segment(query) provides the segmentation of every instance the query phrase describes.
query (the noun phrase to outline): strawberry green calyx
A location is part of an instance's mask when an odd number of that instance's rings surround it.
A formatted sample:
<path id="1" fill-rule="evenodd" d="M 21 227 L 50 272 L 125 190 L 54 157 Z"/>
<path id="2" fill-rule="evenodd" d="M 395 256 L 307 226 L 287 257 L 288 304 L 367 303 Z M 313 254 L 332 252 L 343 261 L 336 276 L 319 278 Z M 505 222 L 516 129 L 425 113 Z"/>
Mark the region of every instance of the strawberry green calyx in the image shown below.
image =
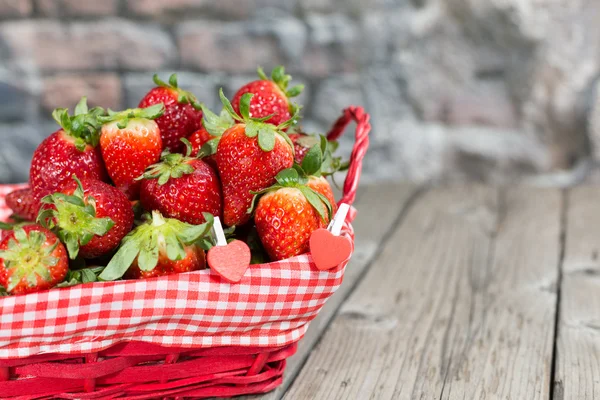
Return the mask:
<path id="1" fill-rule="evenodd" d="M 109 217 L 96 218 L 96 202 L 93 196 L 85 195 L 82 185 L 78 178 L 73 174 L 73 179 L 77 182 L 77 187 L 72 195 L 57 192 L 41 199 L 41 203 L 52 207 L 43 207 L 37 218 L 37 222 L 55 233 L 65 245 L 71 259 L 75 259 L 79 252 L 80 247 L 87 245 L 94 236 L 104 236 L 114 225 L 114 221 Z"/>
<path id="2" fill-rule="evenodd" d="M 198 153 L 197 158 L 202 158 L 216 154 L 217 149 L 220 138 L 224 132 L 235 124 L 235 121 L 230 114 L 224 107 L 218 116 L 214 113 L 203 104 L 199 104 L 203 114 L 203 126 L 210 135 L 215 137 L 203 144 Z"/>
<path id="3" fill-rule="evenodd" d="M 76 106 L 74 110 L 74 115 L 70 116 L 67 108 L 58 108 L 53 111 L 52 116 L 53 118 L 63 130 L 67 134 L 75 139 L 75 146 L 79 151 L 83 151 L 88 144 L 95 148 L 99 144 L 100 129 L 102 124 L 99 120 L 100 116 L 104 115 L 105 111 L 102 107 L 95 107 L 90 110 L 87 105 L 87 97 L 82 97 L 80 101 Z"/>
<path id="4" fill-rule="evenodd" d="M 246 93 L 240 97 L 240 115 L 236 113 L 228 99 L 224 95 L 221 88 L 219 94 L 225 109 L 234 120 L 246 125 L 245 130 L 246 136 L 252 138 L 257 137 L 259 147 L 266 152 L 272 151 L 275 146 L 276 140 L 276 135 L 282 136 L 293 150 L 293 144 L 283 129 L 295 124 L 298 122 L 300 108 L 297 106 L 294 115 L 288 120 L 277 126 L 265 122 L 273 116 L 272 114 L 262 118 L 252 118 L 250 115 L 250 104 L 253 94 L 251 93 Z"/>
<path id="5" fill-rule="evenodd" d="M 0 255 L 7 270 L 13 270 L 6 291 L 11 292 L 24 277 L 30 286 L 34 286 L 37 284 L 38 276 L 46 282 L 51 282 L 52 278 L 48 268 L 56 266 L 59 262 L 59 258 L 52 256 L 52 254 L 60 242 L 56 241 L 51 245 L 46 244 L 47 237 L 43 232 L 35 231 L 26 232 L 21 228 L 14 229 L 14 238 L 9 240 L 8 246 L 8 250 L 0 250 Z"/>
<path id="6" fill-rule="evenodd" d="M 171 153 L 167 150 L 163 151 L 160 162 L 149 166 L 143 174 L 135 180 L 148 179 L 158 179 L 158 184 L 162 186 L 172 178 L 179 178 L 183 176 L 194 172 L 194 168 L 188 163 L 195 158 L 190 157 L 192 150 L 192 145 L 186 138 L 180 139 L 185 143 L 187 150 L 185 155 L 177 153 Z"/>
<path id="7" fill-rule="evenodd" d="M 94 267 L 82 268 L 68 271 L 64 281 L 55 286 L 58 288 L 69 287 L 81 284 L 89 283 L 98 281 L 98 275 L 104 270 L 104 266 L 92 266 Z"/>
<path id="8" fill-rule="evenodd" d="M 261 80 L 268 80 L 274 82 L 285 95 L 289 98 L 296 97 L 302 92 L 304 88 L 304 84 L 299 84 L 292 87 L 288 89 L 288 85 L 292 78 L 291 75 L 285 74 L 285 70 L 283 66 L 276 66 L 272 71 L 270 78 L 266 75 L 262 67 L 258 67 L 257 72 Z"/>
<path id="9" fill-rule="evenodd" d="M 225 108 L 222 109 L 219 115 L 217 115 L 214 113 L 203 104 L 200 104 L 203 114 L 203 126 L 211 136 L 219 137 L 228 129 L 235 124 L 235 121 L 230 114 Z"/>
<path id="10" fill-rule="evenodd" d="M 327 176 L 332 175 L 336 172 L 347 169 L 347 163 L 343 163 L 341 157 L 334 157 L 333 154 L 338 148 L 338 142 L 334 141 L 328 141 L 324 135 L 307 135 L 299 138 L 296 142 L 304 147 L 309 148 L 300 165 L 296 164 L 295 167 L 301 174 L 308 176 Z"/>
<path id="11" fill-rule="evenodd" d="M 158 264 L 160 254 L 164 253 L 172 261 L 182 260 L 186 256 L 185 247 L 196 243 L 201 247 L 209 246 L 209 234 L 215 218 L 209 213 L 203 213 L 206 222 L 199 225 L 193 225 L 171 218 L 164 218 L 159 211 L 153 211 L 150 219 L 130 232 L 123 240 L 119 249 L 98 278 L 108 282 L 121 278 L 136 259 L 141 271 L 152 271 Z"/>
<path id="12" fill-rule="evenodd" d="M 298 189 L 315 210 L 316 210 L 324 222 L 328 216 L 331 220 L 333 209 L 331 203 L 326 197 L 307 186 L 308 178 L 299 174 L 295 168 L 288 168 L 278 173 L 276 177 L 276 184 L 266 189 L 252 193 L 254 194 L 251 207 L 246 211 L 250 214 L 253 212 L 258 198 L 263 194 L 283 188 L 294 188 Z"/>
<path id="13" fill-rule="evenodd" d="M 179 88 L 177 79 L 177 75 L 174 73 L 169 76 L 168 83 L 163 81 L 159 78 L 158 74 L 153 74 L 153 81 L 157 86 L 165 88 L 170 89 L 176 92 L 178 96 L 177 102 L 181 104 L 191 104 L 195 109 L 200 109 L 200 104 L 198 100 L 194 94 L 188 91 Z"/>
<path id="14" fill-rule="evenodd" d="M 117 127 L 120 129 L 125 129 L 131 119 L 144 119 L 153 120 L 163 115 L 165 108 L 163 103 L 159 103 L 152 106 L 145 108 L 128 109 L 123 111 L 116 112 L 110 109 L 107 110 L 108 114 L 107 116 L 102 116 L 98 118 L 101 123 L 104 124 L 117 121 Z"/>

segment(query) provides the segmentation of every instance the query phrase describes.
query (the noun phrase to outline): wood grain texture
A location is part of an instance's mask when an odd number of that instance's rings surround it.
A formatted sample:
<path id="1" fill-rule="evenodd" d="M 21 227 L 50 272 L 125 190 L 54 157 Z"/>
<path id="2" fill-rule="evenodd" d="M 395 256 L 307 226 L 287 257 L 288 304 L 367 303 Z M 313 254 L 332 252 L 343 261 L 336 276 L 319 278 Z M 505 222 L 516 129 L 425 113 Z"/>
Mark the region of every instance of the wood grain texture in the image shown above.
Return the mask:
<path id="1" fill-rule="evenodd" d="M 554 386 L 554 400 L 573 399 L 600 399 L 600 212 L 600 187 L 580 187 L 571 189 L 567 196 L 566 235 L 565 252 L 563 265 L 557 346 L 556 371 Z"/>
<path id="2" fill-rule="evenodd" d="M 358 209 L 358 213 L 353 225 L 355 232 L 355 251 L 345 273 L 343 284 L 327 302 L 317 317 L 312 321 L 306 334 L 299 344 L 297 353 L 289 359 L 284 375 L 284 384 L 273 391 L 263 396 L 250 396 L 245 399 L 258 399 L 265 400 L 280 399 L 299 372 L 309 354 L 348 294 L 355 286 L 358 279 L 376 256 L 382 240 L 397 221 L 409 201 L 418 191 L 417 186 L 410 184 L 391 184 L 386 183 L 360 187 L 354 206 Z"/>
<path id="3" fill-rule="evenodd" d="M 561 198 L 559 191 L 518 188 L 499 195 L 495 189 L 469 186 L 431 190 L 416 201 L 357 289 L 346 302 L 286 395 L 286 399 L 322 398 L 331 399 L 437 399 L 476 398 L 545 399 L 549 396 L 559 255 Z"/>

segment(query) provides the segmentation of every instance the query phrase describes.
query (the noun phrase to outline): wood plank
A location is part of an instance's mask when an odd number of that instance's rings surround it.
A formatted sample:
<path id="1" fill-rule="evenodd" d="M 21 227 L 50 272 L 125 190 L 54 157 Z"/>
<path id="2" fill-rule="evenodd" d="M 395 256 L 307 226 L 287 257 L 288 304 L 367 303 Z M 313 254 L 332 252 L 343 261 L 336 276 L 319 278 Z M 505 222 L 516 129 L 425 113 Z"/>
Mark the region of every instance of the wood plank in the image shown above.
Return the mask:
<path id="1" fill-rule="evenodd" d="M 327 302 L 317 317 L 312 321 L 306 334 L 299 344 L 297 353 L 289 359 L 285 372 L 283 385 L 271 392 L 263 396 L 250 396 L 246 399 L 250 398 L 265 400 L 280 399 L 299 372 L 313 347 L 319 339 L 337 310 L 376 255 L 380 243 L 394 224 L 409 201 L 417 191 L 417 186 L 410 184 L 397 184 L 382 183 L 366 186 L 361 186 L 358 191 L 355 206 L 359 211 L 353 225 L 355 232 L 355 252 L 346 270 L 343 284 Z"/>
<path id="2" fill-rule="evenodd" d="M 554 388 L 554 399 L 600 399 L 600 259 L 600 187 L 578 187 L 569 191 L 567 196 L 566 235 L 565 252 L 562 270 L 556 364 Z"/>
<path id="3" fill-rule="evenodd" d="M 496 190 L 479 187 L 454 187 L 433 190 L 418 199 L 407 215 L 357 289 L 343 306 L 286 395 L 286 399 L 309 398 L 346 399 L 479 398 L 548 399 L 549 395 L 556 295 L 555 282 L 558 274 L 561 196 L 557 190 L 516 189 L 499 196 Z"/>

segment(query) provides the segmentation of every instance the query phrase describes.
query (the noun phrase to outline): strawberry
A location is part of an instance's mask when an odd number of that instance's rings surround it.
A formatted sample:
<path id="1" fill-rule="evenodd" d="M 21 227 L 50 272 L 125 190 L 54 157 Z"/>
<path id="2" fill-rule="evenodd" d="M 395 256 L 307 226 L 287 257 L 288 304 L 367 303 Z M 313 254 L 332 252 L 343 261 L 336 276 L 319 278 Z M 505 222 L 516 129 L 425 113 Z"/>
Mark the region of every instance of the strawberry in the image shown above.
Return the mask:
<path id="1" fill-rule="evenodd" d="M 320 228 L 326 227 L 332 215 L 332 209 L 329 200 L 324 196 L 306 186 L 306 179 L 300 176 L 295 169 L 291 168 L 280 172 L 276 178 L 277 184 L 256 194 L 263 194 L 257 204 L 254 217 L 257 231 L 265 250 L 272 260 L 281 260 L 305 253 L 309 250 L 309 240 L 313 231 Z"/>
<path id="2" fill-rule="evenodd" d="M 175 273 L 192 271 L 205 268 L 205 256 L 203 248 L 207 248 L 209 234 L 214 220 L 212 215 L 206 213 L 204 217 L 207 222 L 200 225 L 193 225 L 171 218 L 165 218 L 157 211 L 152 211 L 152 218 L 138 226 L 124 238 L 119 249 L 100 275 L 102 280 L 113 280 L 118 279 L 125 275 L 130 278 L 147 278 L 166 275 Z"/>
<path id="3" fill-rule="evenodd" d="M 167 217 L 174 218 L 192 224 L 199 224 L 206 221 L 202 213 L 206 212 L 219 217 L 222 209 L 221 190 L 216 173 L 207 163 L 202 160 L 190 157 L 191 145 L 187 140 L 183 139 L 189 148 L 186 155 L 165 152 L 161 158 L 161 162 L 150 166 L 143 175 L 140 197 L 142 206 L 148 211 L 157 210 Z"/>
<path id="4" fill-rule="evenodd" d="M 215 137 L 209 134 L 207 130 L 203 126 L 187 138 L 192 145 L 192 149 L 191 156 L 196 157 L 204 144 Z"/>
<path id="5" fill-rule="evenodd" d="M 4 237 L 0 244 L 0 283 L 9 294 L 23 294 L 52 288 L 65 279 L 68 271 L 68 262 L 67 251 L 54 233 L 38 225 L 29 225 L 22 227 L 16 228 Z"/>
<path id="6" fill-rule="evenodd" d="M 260 191 L 275 183 L 275 177 L 280 171 L 293 166 L 293 146 L 286 135 L 280 130 L 295 122 L 295 117 L 276 127 L 263 121 L 265 119 L 255 119 L 249 117 L 250 104 L 253 94 L 249 93 L 244 94 L 240 101 L 241 116 L 235 112 L 221 90 L 220 95 L 225 108 L 238 123 L 225 131 L 219 141 L 216 153 L 216 158 L 218 169 L 222 184 L 224 202 L 223 211 L 223 218 L 225 225 L 229 226 L 245 224 L 250 219 L 249 208 L 252 202 L 252 191 Z"/>
<path id="7" fill-rule="evenodd" d="M 183 149 L 183 145 L 180 140 L 189 136 L 201 127 L 202 117 L 202 112 L 199 108 L 198 102 L 196 98 L 193 94 L 178 87 L 177 78 L 176 74 L 171 74 L 168 84 L 161 80 L 156 73 L 153 78 L 157 86 L 149 91 L 141 100 L 138 107 L 144 108 L 161 103 L 165 106 L 164 114 L 155 120 L 160 130 L 162 141 L 164 148 L 169 148 L 171 152 L 177 152 Z"/>
<path id="8" fill-rule="evenodd" d="M 309 136 L 305 134 L 299 133 L 287 134 L 294 145 L 295 155 L 295 162 L 300 165 L 306 154 L 310 149 L 312 145 L 306 145 L 302 142 Z"/>
<path id="9" fill-rule="evenodd" d="M 17 217 L 30 221 L 35 221 L 39 208 L 39 202 L 35 201 L 32 190 L 29 187 L 27 188 L 18 189 L 7 194 L 5 198 L 6 205 L 10 208 Z"/>
<path id="10" fill-rule="evenodd" d="M 257 71 L 260 79 L 249 83 L 245 85 L 237 91 L 232 100 L 232 106 L 237 113 L 241 113 L 241 99 L 244 94 L 249 93 L 254 94 L 250 106 L 250 115 L 254 118 L 263 118 L 269 116 L 265 121 L 274 125 L 279 125 L 290 119 L 295 112 L 296 106 L 292 105 L 289 99 L 300 94 L 304 88 L 304 85 L 296 85 L 288 90 L 288 84 L 292 77 L 285 74 L 284 66 L 278 66 L 272 70 L 271 78 L 267 77 L 260 66 Z"/>
<path id="11" fill-rule="evenodd" d="M 74 175 L 72 180 L 65 182 L 60 192 L 42 198 L 42 209 L 37 220 L 45 227 L 54 231 L 66 246 L 71 259 L 75 259 L 79 253 L 83 258 L 94 258 L 107 254 L 117 247 L 122 239 L 132 228 L 134 216 L 131 204 L 125 195 L 116 188 L 108 184 L 97 180 L 85 179 L 79 180 Z"/>
<path id="12" fill-rule="evenodd" d="M 165 111 L 162 103 L 143 109 L 131 109 L 120 112 L 109 111 L 109 116 L 100 118 L 104 124 L 101 130 L 100 145 L 103 157 L 109 174 L 116 186 L 126 194 L 130 200 L 136 200 L 139 195 L 140 182 L 135 179 L 141 175 L 148 166 L 158 162 L 162 151 L 161 133 L 157 124 L 153 119 L 157 118 Z"/>
<path id="13" fill-rule="evenodd" d="M 36 203 L 43 197 L 56 191 L 65 180 L 70 178 L 72 174 L 76 173 L 82 177 L 106 181 L 108 178 L 98 145 L 100 124 L 98 118 L 105 111 L 100 108 L 94 108 L 89 111 L 84 96 L 75 108 L 73 116 L 69 116 L 68 110 L 63 108 L 54 110 L 53 117 L 62 128 L 49 136 L 38 146 L 33 155 L 30 170 L 30 184 Z"/>
<path id="14" fill-rule="evenodd" d="M 318 193 L 324 196 L 330 202 L 332 209 L 332 213 L 335 214 L 337 210 L 337 206 L 332 188 L 326 178 L 322 176 L 310 176 L 306 184 L 309 188 Z"/>

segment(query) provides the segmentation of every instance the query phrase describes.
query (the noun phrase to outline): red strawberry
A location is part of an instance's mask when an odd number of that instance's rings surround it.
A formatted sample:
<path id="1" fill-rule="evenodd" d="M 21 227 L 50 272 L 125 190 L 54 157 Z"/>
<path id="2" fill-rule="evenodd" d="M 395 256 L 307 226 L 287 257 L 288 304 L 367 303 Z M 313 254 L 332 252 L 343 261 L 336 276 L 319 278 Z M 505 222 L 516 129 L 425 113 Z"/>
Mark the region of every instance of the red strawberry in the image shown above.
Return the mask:
<path id="1" fill-rule="evenodd" d="M 187 138 L 192 145 L 192 149 L 191 156 L 195 157 L 205 143 L 214 138 L 213 136 L 209 134 L 207 130 L 203 126 Z"/>
<path id="2" fill-rule="evenodd" d="M 160 162 L 149 167 L 143 176 L 140 197 L 142 206 L 148 211 L 157 210 L 167 217 L 174 218 L 192 224 L 199 224 L 205 221 L 203 213 L 207 212 L 215 216 L 221 216 L 222 205 L 220 184 L 216 174 L 212 168 L 202 160 L 190 157 L 191 146 L 188 141 L 188 152 L 186 156 L 176 153 L 164 153 Z"/>
<path id="3" fill-rule="evenodd" d="M 11 209 L 16 216 L 29 221 L 35 221 L 37 216 L 40 204 L 34 199 L 33 194 L 30 188 L 22 188 L 9 193 L 5 198 L 6 205 Z"/>
<path id="4" fill-rule="evenodd" d="M 108 179 L 98 144 L 100 124 L 97 119 L 105 111 L 100 108 L 88 109 L 85 96 L 75 108 L 74 116 L 68 116 L 68 109 L 55 109 L 52 116 L 62 128 L 48 137 L 38 146 L 33 155 L 30 170 L 30 185 L 36 202 L 43 197 L 56 191 L 65 180 L 70 178 L 72 174 L 76 173 L 83 178 L 90 178 L 104 181 Z"/>
<path id="5" fill-rule="evenodd" d="M 259 80 L 253 81 L 245 85 L 237 91 L 233 98 L 232 103 L 234 110 L 240 114 L 240 105 L 241 97 L 248 92 L 254 94 L 250 106 L 250 115 L 254 118 L 263 118 L 272 115 L 266 122 L 276 125 L 279 125 L 290 119 L 295 112 L 295 107 L 290 103 L 289 99 L 298 95 L 302 92 L 304 85 L 296 85 L 288 90 L 288 84 L 292 77 L 285 74 L 284 66 L 279 66 L 273 69 L 270 80 L 265 74 L 262 68 L 258 68 Z"/>
<path id="6" fill-rule="evenodd" d="M 305 185 L 295 169 L 287 169 L 277 174 L 277 184 L 265 190 L 266 194 L 261 197 L 255 210 L 255 221 L 257 232 L 266 251 L 272 260 L 281 260 L 305 253 L 309 250 L 309 240 L 313 231 L 320 228 L 326 227 L 331 217 L 331 205 L 327 199 Z"/>
<path id="7" fill-rule="evenodd" d="M 171 218 L 165 218 L 157 211 L 152 211 L 152 218 L 145 223 L 136 227 L 133 231 L 124 238 L 119 249 L 99 277 L 104 280 L 113 280 L 121 278 L 125 273 L 130 278 L 147 278 L 181 272 L 186 272 L 205 268 L 205 259 L 204 252 L 201 246 L 205 245 L 214 220 L 210 214 L 205 214 L 206 223 L 199 225 L 193 225 Z"/>
<path id="8" fill-rule="evenodd" d="M 295 162 L 300 165 L 306 154 L 310 149 L 311 146 L 306 146 L 303 142 L 303 138 L 306 138 L 310 136 L 301 133 L 288 134 L 290 139 L 293 143 L 295 152 L 294 157 L 295 155 Z"/>
<path id="9" fill-rule="evenodd" d="M 149 91 L 141 100 L 138 107 L 144 108 L 161 103 L 165 105 L 165 110 L 164 114 L 155 120 L 160 130 L 162 140 L 164 148 L 169 148 L 173 153 L 183 149 L 183 145 L 180 140 L 189 136 L 201 127 L 202 119 L 202 112 L 199 108 L 198 102 L 195 96 L 189 92 L 181 89 L 178 86 L 176 74 L 172 74 L 169 79 L 169 83 L 162 82 L 155 73 L 153 79 L 157 86 Z"/>
<path id="10" fill-rule="evenodd" d="M 241 97 L 241 116 L 234 112 L 221 90 L 220 94 L 223 103 L 233 118 L 241 122 L 226 130 L 219 141 L 216 156 L 217 164 L 222 183 L 224 203 L 223 212 L 223 218 L 225 225 L 231 226 L 245 224 L 250 218 L 248 211 L 252 202 L 252 192 L 262 190 L 275 183 L 275 177 L 280 171 L 293 166 L 293 149 L 290 141 L 281 129 L 293 123 L 292 119 L 276 127 L 258 119 L 249 118 L 249 105 L 253 95 L 248 93 Z"/>
<path id="11" fill-rule="evenodd" d="M 322 176 L 310 176 L 306 185 L 310 188 L 316 192 L 321 194 L 327 198 L 331 205 L 332 209 L 332 214 L 335 214 L 337 210 L 337 206 L 332 188 L 326 178 Z"/>
<path id="12" fill-rule="evenodd" d="M 205 252 L 198 245 L 191 244 L 184 247 L 185 254 L 181 260 L 170 260 L 167 255 L 165 250 L 159 251 L 159 255 L 156 267 L 148 271 L 141 269 L 137 258 L 132 264 L 125 276 L 129 279 L 144 279 L 173 274 L 178 273 L 189 272 L 203 269 L 206 267 Z"/>
<path id="13" fill-rule="evenodd" d="M 127 110 L 116 113 L 109 110 L 109 116 L 100 119 L 107 124 L 102 126 L 100 141 L 100 145 L 108 173 L 117 187 L 125 193 L 131 201 L 139 197 L 140 182 L 135 180 L 142 174 L 147 167 L 159 161 L 162 150 L 161 134 L 158 125 L 152 120 L 163 114 L 164 109 L 162 103 L 148 108 Z"/>
<path id="14" fill-rule="evenodd" d="M 202 127 L 187 138 L 192 146 L 192 151 L 190 155 L 193 157 L 199 156 L 198 155 L 203 146 L 212 139 L 214 139 L 214 137 L 208 133 L 208 132 L 204 127 Z M 214 154 L 209 156 L 204 157 L 203 160 L 213 168 L 216 170 L 217 168 L 216 160 Z"/>
<path id="15" fill-rule="evenodd" d="M 52 232 L 38 225 L 29 225 L 17 228 L 6 235 L 0 243 L 0 284 L 11 294 L 23 294 L 52 288 L 65 279 L 68 271 L 68 259 L 66 249 Z"/>
<path id="16" fill-rule="evenodd" d="M 76 258 L 78 254 L 85 258 L 93 258 L 107 254 L 118 246 L 122 239 L 132 228 L 134 216 L 131 204 L 125 195 L 116 188 L 106 183 L 95 180 L 87 179 L 78 180 L 74 175 L 73 180 L 65 182 L 60 191 L 42 199 L 42 211 L 37 219 L 46 227 L 53 230 L 66 245 L 71 259 Z"/>

